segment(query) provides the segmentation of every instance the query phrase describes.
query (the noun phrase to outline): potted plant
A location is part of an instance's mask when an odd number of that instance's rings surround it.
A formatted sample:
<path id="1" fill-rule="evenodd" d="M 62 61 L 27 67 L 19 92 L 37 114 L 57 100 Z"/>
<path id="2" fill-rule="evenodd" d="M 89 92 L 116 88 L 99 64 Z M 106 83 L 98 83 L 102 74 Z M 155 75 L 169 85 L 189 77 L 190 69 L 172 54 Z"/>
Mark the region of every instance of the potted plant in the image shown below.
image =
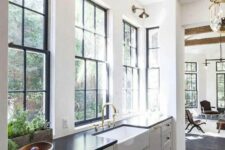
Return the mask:
<path id="1" fill-rule="evenodd" d="M 10 149 L 13 150 L 28 144 L 41 141 L 52 142 L 53 137 L 52 134 L 52 130 L 53 129 L 49 128 L 49 124 L 45 119 L 44 115 L 40 113 L 37 114 L 34 118 L 30 120 L 28 119 L 29 117 L 27 112 L 25 111 L 17 111 L 12 117 L 9 122 L 8 125 L 8 130 L 9 146 L 13 145 L 11 146 L 15 149 Z"/>

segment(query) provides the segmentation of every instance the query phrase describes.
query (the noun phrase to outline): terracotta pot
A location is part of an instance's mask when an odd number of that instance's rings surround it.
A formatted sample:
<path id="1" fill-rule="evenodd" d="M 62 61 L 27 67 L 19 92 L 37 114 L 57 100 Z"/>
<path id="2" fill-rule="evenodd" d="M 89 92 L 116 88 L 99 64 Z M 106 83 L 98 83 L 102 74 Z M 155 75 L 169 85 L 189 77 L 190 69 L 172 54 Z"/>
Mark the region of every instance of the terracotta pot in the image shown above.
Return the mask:
<path id="1" fill-rule="evenodd" d="M 36 131 L 32 137 L 31 136 L 31 141 L 29 142 L 33 143 L 37 142 L 42 141 L 50 142 L 51 143 L 53 138 L 52 129 L 48 129 L 44 130 Z"/>
<path id="2" fill-rule="evenodd" d="M 38 143 L 34 143 L 27 145 L 26 145 L 18 150 L 53 150 L 53 144 L 48 142 L 36 142 Z"/>

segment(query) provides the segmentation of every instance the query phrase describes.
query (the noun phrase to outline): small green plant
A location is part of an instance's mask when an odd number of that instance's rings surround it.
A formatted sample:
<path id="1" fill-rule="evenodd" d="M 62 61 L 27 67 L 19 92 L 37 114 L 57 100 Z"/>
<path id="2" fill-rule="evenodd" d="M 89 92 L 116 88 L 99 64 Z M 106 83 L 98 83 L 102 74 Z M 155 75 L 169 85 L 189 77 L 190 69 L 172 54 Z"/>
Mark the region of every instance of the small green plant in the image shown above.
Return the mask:
<path id="1" fill-rule="evenodd" d="M 28 134 L 29 134 L 30 130 L 29 126 L 29 122 L 27 120 L 27 112 L 23 111 L 18 111 L 16 114 L 15 112 L 12 118 L 9 122 L 8 125 L 8 137 L 11 138 L 12 138 L 25 135 Z"/>
<path id="2" fill-rule="evenodd" d="M 10 139 L 8 139 L 8 150 L 17 150 L 18 146 L 15 142 Z"/>
<path id="3" fill-rule="evenodd" d="M 44 115 L 42 113 L 38 113 L 31 121 L 28 121 L 28 113 L 25 111 L 16 111 L 10 120 L 8 124 L 8 138 L 13 138 L 29 134 L 32 135 L 33 135 L 34 132 L 39 130 L 43 130 L 47 129 L 49 124 L 48 123 L 45 119 Z"/>
<path id="4" fill-rule="evenodd" d="M 32 131 L 44 130 L 48 128 L 49 124 L 45 119 L 44 114 L 42 113 L 38 113 L 38 115 L 31 121 L 30 128 Z"/>

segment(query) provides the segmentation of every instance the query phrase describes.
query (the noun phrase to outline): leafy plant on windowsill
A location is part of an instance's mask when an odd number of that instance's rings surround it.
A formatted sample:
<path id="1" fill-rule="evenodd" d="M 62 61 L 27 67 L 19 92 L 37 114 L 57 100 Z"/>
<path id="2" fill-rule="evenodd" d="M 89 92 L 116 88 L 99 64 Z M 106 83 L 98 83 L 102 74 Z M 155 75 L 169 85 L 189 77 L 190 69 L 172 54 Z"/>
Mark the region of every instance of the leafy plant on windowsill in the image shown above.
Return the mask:
<path id="1" fill-rule="evenodd" d="M 10 139 L 8 141 L 8 150 L 17 150 L 18 149 L 18 145 L 13 141 Z"/>
<path id="2" fill-rule="evenodd" d="M 34 114 L 36 115 L 29 113 L 28 115 L 28 112 L 19 110 L 20 111 L 14 111 L 14 113 L 12 116 L 9 120 L 8 125 L 8 139 L 9 137 L 8 145 L 12 148 L 8 150 L 12 150 L 17 149 L 16 146 L 21 147 L 28 144 L 35 142 L 44 141 L 52 142 L 52 129 L 49 128 L 49 124 L 45 119 L 44 115 L 42 113 Z"/>
<path id="3" fill-rule="evenodd" d="M 29 127 L 30 126 L 28 121 L 27 120 L 27 112 L 23 111 L 16 111 L 13 115 L 8 124 L 8 136 L 10 139 L 16 137 L 26 135 L 30 133 L 31 133 L 31 131 Z"/>
<path id="4" fill-rule="evenodd" d="M 8 124 L 8 138 L 13 138 L 26 135 L 31 135 L 36 131 L 48 129 L 49 124 L 45 119 L 43 114 L 42 113 L 38 113 L 32 120 L 33 121 L 28 121 L 28 113 L 25 111 L 24 111 L 18 110 L 20 111 L 15 111 L 14 115 L 13 115 Z"/>

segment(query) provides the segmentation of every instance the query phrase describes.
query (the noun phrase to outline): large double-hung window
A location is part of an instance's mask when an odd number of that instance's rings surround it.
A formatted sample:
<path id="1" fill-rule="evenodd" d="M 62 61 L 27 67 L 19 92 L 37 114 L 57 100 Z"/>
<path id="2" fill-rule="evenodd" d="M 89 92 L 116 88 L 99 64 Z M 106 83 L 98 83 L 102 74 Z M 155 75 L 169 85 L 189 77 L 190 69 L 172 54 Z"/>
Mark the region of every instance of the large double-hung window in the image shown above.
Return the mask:
<path id="1" fill-rule="evenodd" d="M 146 57 L 147 63 L 147 68 L 146 72 L 147 76 L 146 75 L 147 85 L 147 92 L 146 90 L 147 96 L 147 109 L 152 112 L 155 112 L 160 110 L 159 98 L 160 86 L 160 69 L 158 60 L 158 56 L 160 48 L 159 43 L 159 27 L 153 27 L 155 28 L 151 28 L 147 29 L 147 53 Z"/>
<path id="2" fill-rule="evenodd" d="M 225 107 L 225 62 L 216 62 L 216 72 L 217 70 L 216 79 L 216 85 L 217 101 L 217 107 L 219 110 L 224 111 Z"/>
<path id="3" fill-rule="evenodd" d="M 108 101 L 108 74 L 107 51 L 107 31 L 106 27 L 107 23 L 107 14 L 105 9 L 100 6 L 89 0 L 76 0 L 76 7 L 75 32 L 76 42 L 75 53 L 75 81 L 76 79 L 75 86 L 75 124 L 78 125 L 86 124 L 97 120 L 101 118 L 102 105 Z M 109 116 L 108 115 L 108 111 L 106 111 L 105 117 Z"/>
<path id="4" fill-rule="evenodd" d="M 197 108 L 198 104 L 198 99 L 197 76 L 197 62 L 186 62 L 185 65 L 185 95 L 186 103 L 186 107 L 191 108 Z"/>
<path id="5" fill-rule="evenodd" d="M 24 110 L 28 111 L 29 117 L 31 118 L 40 112 L 44 113 L 49 121 L 49 118 L 49 71 L 50 71 L 49 64 L 49 54 L 47 42 L 48 36 L 48 0 L 9 0 L 9 34 L 8 38 L 9 42 L 8 59 L 8 116 L 11 117 L 13 113 L 19 110 Z"/>
<path id="6" fill-rule="evenodd" d="M 123 53 L 123 100 L 123 109 L 124 113 L 129 113 L 134 111 L 138 107 L 139 89 L 139 77 L 138 58 L 137 37 L 137 28 L 129 23 L 125 21 L 123 21 L 124 34 Z"/>

